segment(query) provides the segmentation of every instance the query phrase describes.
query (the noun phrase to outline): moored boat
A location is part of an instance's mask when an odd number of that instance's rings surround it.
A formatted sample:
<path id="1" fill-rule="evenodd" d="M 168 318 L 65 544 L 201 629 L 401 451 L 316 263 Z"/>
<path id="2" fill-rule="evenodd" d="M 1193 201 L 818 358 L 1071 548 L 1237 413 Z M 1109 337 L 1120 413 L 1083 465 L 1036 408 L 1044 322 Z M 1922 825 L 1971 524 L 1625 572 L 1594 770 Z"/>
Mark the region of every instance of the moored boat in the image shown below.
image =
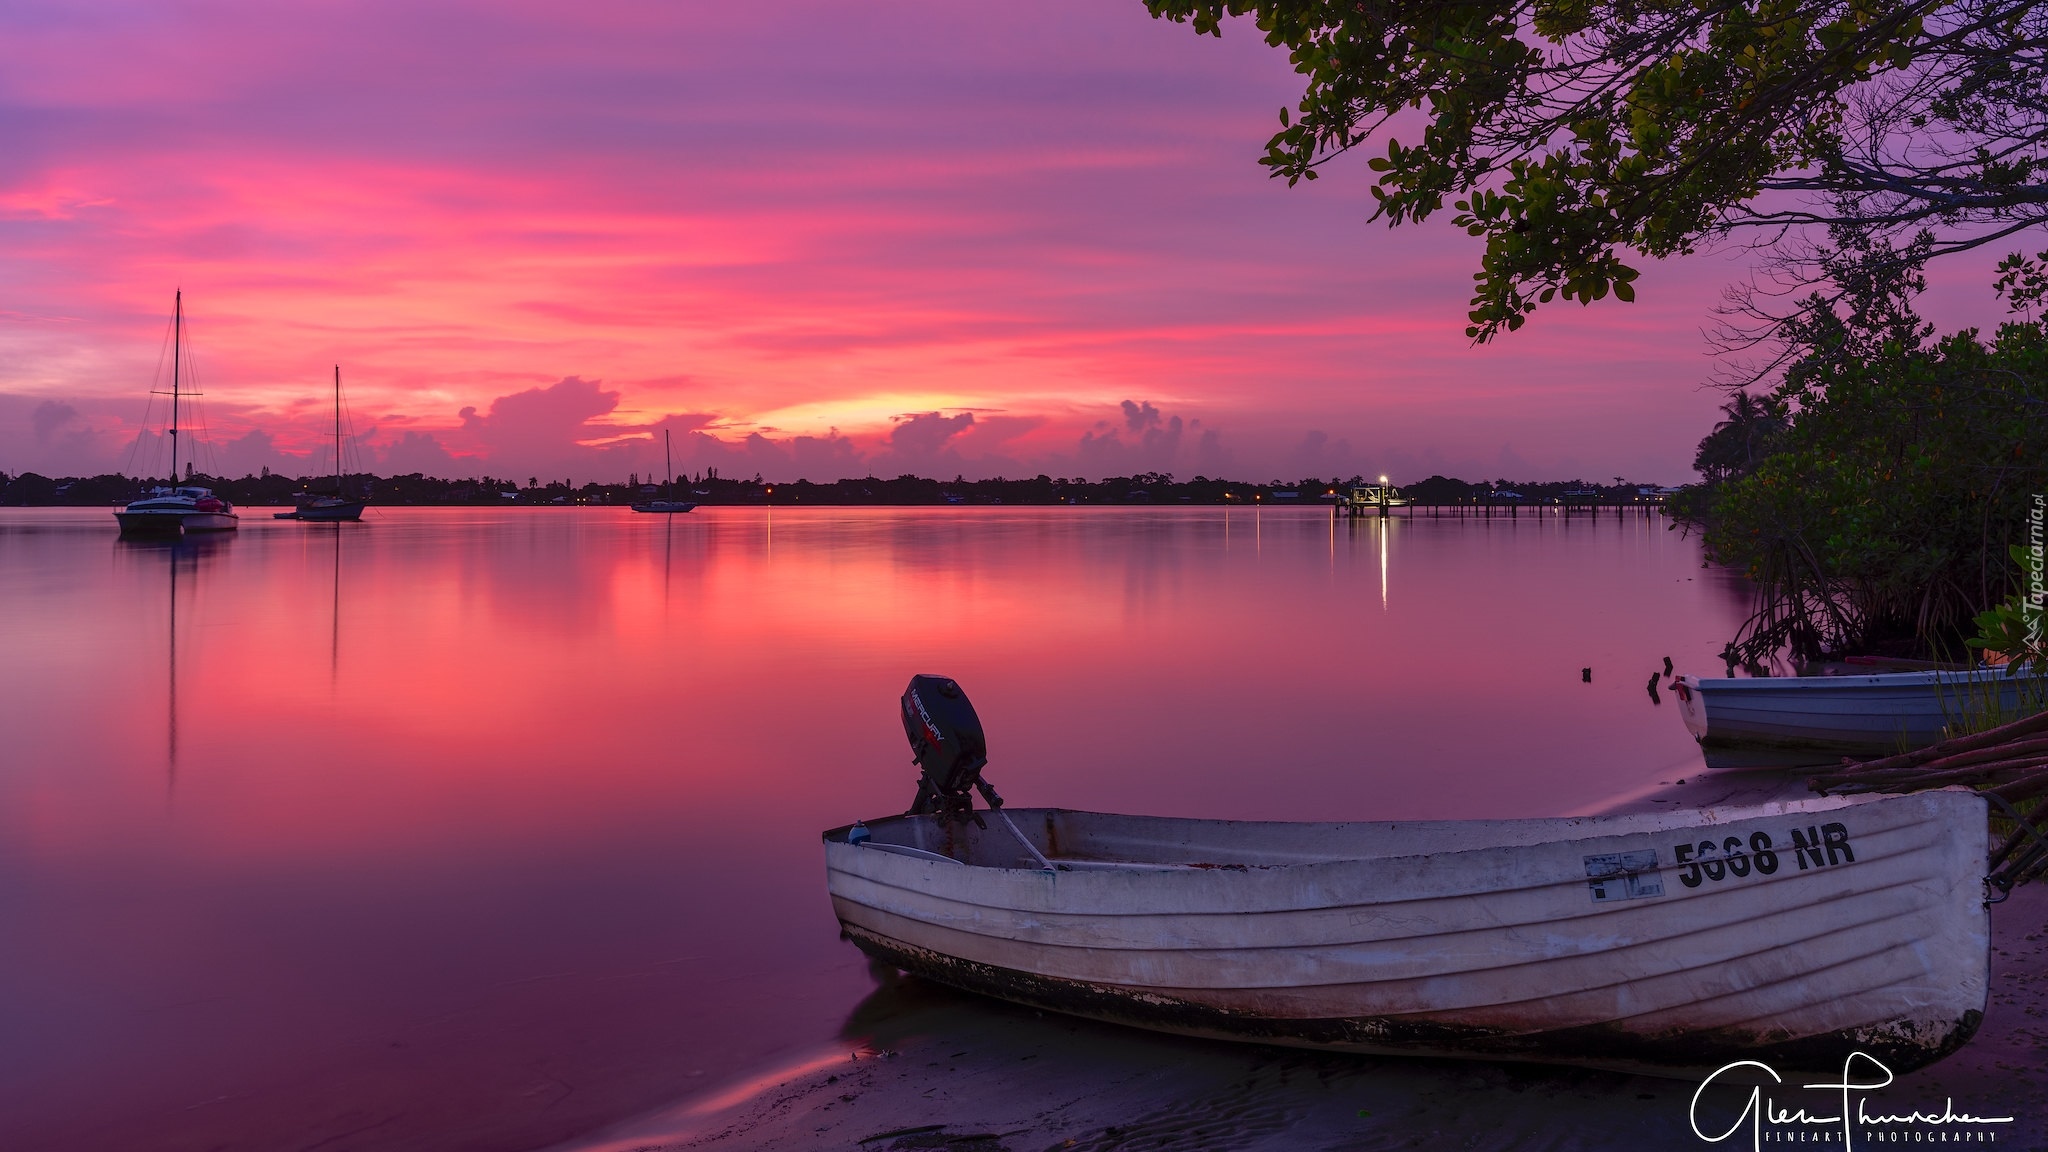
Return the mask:
<path id="1" fill-rule="evenodd" d="M 1835 796 L 1753 807 L 1568 819 L 1283 823 L 1126 816 L 1052 809 L 1006 810 L 978 775 L 985 758 L 978 723 L 951 681 L 920 676 L 905 694 L 905 724 L 925 774 L 912 812 L 825 833 L 828 886 L 844 935 L 877 960 L 942 983 L 1038 1007 L 1171 1032 L 1356 1052 L 1549 1061 L 1691 1076 L 1743 1058 L 1795 1069 L 1838 1069 L 1849 1050 L 1865 1051 L 1898 1071 L 1935 1061 L 1968 1040 L 1982 1016 L 1988 985 L 1985 801 L 1966 790 L 1852 800 Z M 972 811 L 970 790 L 979 790 L 996 810 Z"/>
<path id="2" fill-rule="evenodd" d="M 335 470 L 334 479 L 335 490 L 331 493 L 303 493 L 292 512 L 275 514 L 273 518 L 320 522 L 359 522 L 366 505 L 366 500 L 349 498 L 345 493 L 344 480 L 341 382 L 339 366 L 335 365 L 333 378 Z"/>
<path id="3" fill-rule="evenodd" d="M 2027 678 L 2011 675 L 2003 667 L 1795 677 L 1709 678 L 1678 676 L 1672 683 L 1687 730 L 1700 742 L 1712 745 L 1743 744 L 1886 752 L 1927 745 L 1942 740 L 1970 716 L 1987 712 L 2006 716 L 2020 710 Z"/>
<path id="4" fill-rule="evenodd" d="M 673 479 L 672 456 L 668 431 L 664 430 L 665 461 L 666 469 L 665 480 L 661 498 L 630 504 L 631 510 L 637 513 L 656 513 L 675 514 L 692 512 L 697 505 L 693 502 L 673 499 Z"/>
<path id="5" fill-rule="evenodd" d="M 240 520 L 231 503 L 215 495 L 211 489 L 199 486 L 182 486 L 174 488 L 159 487 L 114 513 L 124 535 L 168 536 L 186 533 L 235 530 Z"/>
<path id="6" fill-rule="evenodd" d="M 341 521 L 359 521 L 366 506 L 366 502 L 332 495 L 313 495 L 303 500 L 291 512 L 273 514 L 275 519 L 336 522 Z"/>
<path id="7" fill-rule="evenodd" d="M 176 485 L 180 459 L 180 421 L 182 400 L 191 393 L 184 390 L 182 369 L 185 356 L 183 336 L 182 290 L 174 295 L 171 408 L 167 430 L 171 452 L 170 469 L 173 485 L 151 488 L 142 498 L 131 502 L 115 513 L 122 535 L 170 536 L 193 532 L 227 531 L 237 529 L 240 521 L 231 504 L 204 486 Z"/>

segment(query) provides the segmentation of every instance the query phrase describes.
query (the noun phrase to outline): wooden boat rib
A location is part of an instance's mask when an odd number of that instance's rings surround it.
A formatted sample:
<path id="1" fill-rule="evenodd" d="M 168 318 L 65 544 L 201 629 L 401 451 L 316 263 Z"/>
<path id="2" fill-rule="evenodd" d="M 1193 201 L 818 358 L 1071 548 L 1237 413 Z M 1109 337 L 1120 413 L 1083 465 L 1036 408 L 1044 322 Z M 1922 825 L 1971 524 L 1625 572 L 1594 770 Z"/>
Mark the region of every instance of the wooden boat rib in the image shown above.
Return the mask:
<path id="1" fill-rule="evenodd" d="M 1279 987 L 1302 1003 L 1329 999 L 1336 988 L 1348 1007 L 1367 1006 L 1386 1013 L 1456 1008 L 1472 1013 L 1482 1009 L 1511 1008 L 1522 1014 L 1568 1015 L 1573 1006 L 1558 997 L 1570 995 L 1626 997 L 1637 1007 L 1615 1006 L 1614 1019 L 1664 1010 L 1676 1002 L 1646 982 L 1708 964 L 1737 963 L 1775 948 L 1794 946 L 1809 948 L 1808 965 L 1824 967 L 1833 948 L 1825 938 L 1849 933 L 1845 946 L 1883 945 L 1884 933 L 1900 927 L 1897 914 L 1861 922 L 1838 923 L 1823 933 L 1778 932 L 1770 945 L 1760 948 L 1730 947 L 1725 929 L 1721 940 L 1688 939 L 1684 934 L 1643 947 L 1584 953 L 1593 959 L 1577 964 L 1519 959 L 1500 964 L 1455 966 L 1427 975 L 1412 971 L 1445 952 L 1443 938 L 1411 938 L 1402 949 L 1424 948 L 1423 956 L 1357 946 L 1349 959 L 1361 970 L 1385 965 L 1393 970 L 1373 973 L 1370 982 L 1331 983 L 1295 965 L 1274 962 L 1269 951 L 1249 951 L 1234 957 L 1210 952 L 1199 960 L 1214 971 L 1192 983 L 1238 998 Z M 871 926 L 896 939 L 986 962 L 1011 962 L 1015 956 L 961 947 L 960 941 L 920 933 L 898 918 L 869 922 Z M 1060 963 L 1041 955 L 1026 964 L 1035 971 L 1055 971 L 1080 980 L 1174 979 L 1176 972 L 1149 973 L 1145 964 L 1128 965 L 1123 971 L 1105 971 L 1115 960 L 1092 966 Z M 1222 972 L 1226 965 L 1247 962 L 1272 971 L 1262 979 L 1235 982 Z M 1490 982 L 1482 989 L 1447 988 L 1442 982 L 1451 979 Z M 1509 981 L 1540 977 L 1540 990 L 1532 991 Z M 1402 998 L 1414 998 L 1421 1007 L 1403 1009 Z M 1771 982 L 1757 980 L 1746 987 L 1750 992 Z M 1617 965 L 1627 965 L 1627 976 L 1616 976 Z M 1674 950 L 1692 948 L 1699 951 L 1674 956 Z M 1186 948 L 1177 957 L 1202 951 Z"/>
<path id="2" fill-rule="evenodd" d="M 1178 928 L 1195 917 L 1174 918 L 1173 925 L 1148 941 L 1099 941 L 1088 946 L 1059 941 L 1027 941 L 1049 948 L 1123 947 L 1133 951 L 1200 952 L 1219 964 L 1233 959 L 1232 953 L 1247 953 L 1263 963 L 1270 955 L 1331 949 L 1344 950 L 1342 961 L 1375 967 L 1374 977 L 1381 982 L 1401 978 L 1397 973 L 1411 966 L 1438 974 L 1498 973 L 1534 963 L 1550 963 L 1569 955 L 1598 955 L 1609 961 L 1637 945 L 1616 945 L 1595 934 L 1557 944 L 1560 955 L 1534 960 L 1502 953 L 1494 947 L 1497 932 L 1533 925 L 1504 925 L 1469 931 L 1346 939 L 1337 936 L 1313 945 L 1236 943 L 1220 946 L 1192 943 Z M 1721 962 L 1751 954 L 1716 947 L 1715 933 L 1727 931 L 1724 926 L 1669 933 L 1656 941 L 1660 946 L 1684 942 L 1699 950 L 1671 969 L 1704 961 Z M 879 909 L 880 900 L 873 888 L 849 881 L 840 890 L 887 918 L 898 915 Z M 1597 933 L 1605 925 L 1585 925 L 1584 919 L 1561 918 L 1544 928 L 1559 929 L 1570 924 L 1577 932 Z M 1795 916 L 1832 898 L 1824 897 L 1809 904 L 1792 903 L 1774 915 Z M 1210 919 L 1231 921 L 1228 928 L 1242 928 L 1255 913 L 1235 913 Z M 1430 951 L 1427 961 L 1413 954 L 1413 945 L 1426 943 Z M 1476 957 L 1491 963 L 1457 964 L 1456 957 Z M 1401 944 L 1402 950 L 1366 951 L 1376 945 Z M 1249 925 L 1262 930 L 1273 926 L 1262 917 Z M 1868 923 L 1892 918 L 1896 913 L 1886 913 Z M 966 919 L 984 910 L 978 908 L 958 918 Z M 1310 955 L 1311 962 L 1322 962 L 1322 955 Z M 1136 916 L 1121 919 L 1134 922 L 1145 918 Z M 898 916 L 912 925 L 921 921 Z M 1614 913 L 1597 918 L 1612 921 Z M 1020 942 L 1029 932 L 1018 932 Z M 1779 939 L 1797 939 L 1789 933 Z"/>
<path id="3" fill-rule="evenodd" d="M 1983 800 L 1964 791 L 1854 801 L 1826 798 L 1748 809 L 1566 820 L 1321 824 L 1180 820 L 1042 809 L 1005 811 L 1052 870 L 1041 868 L 1005 826 L 983 829 L 924 813 L 869 823 L 863 844 L 841 828 L 826 835 L 828 887 L 845 935 L 877 958 L 939 981 L 1033 1005 L 1178 1032 L 1356 1051 L 1554 1060 L 1690 1075 L 1742 1058 L 1824 1070 L 1858 1047 L 1899 1070 L 1936 1060 L 1974 1032 L 1988 989 L 1988 923 L 1982 884 L 1986 839 Z M 1765 875 L 1751 844 L 1768 848 L 1776 868 Z M 1633 869 L 1592 877 L 1593 871 L 1633 859 Z M 1705 861 L 1689 860 L 1704 842 L 1718 850 Z M 1744 855 L 1719 855 L 1733 837 Z"/>

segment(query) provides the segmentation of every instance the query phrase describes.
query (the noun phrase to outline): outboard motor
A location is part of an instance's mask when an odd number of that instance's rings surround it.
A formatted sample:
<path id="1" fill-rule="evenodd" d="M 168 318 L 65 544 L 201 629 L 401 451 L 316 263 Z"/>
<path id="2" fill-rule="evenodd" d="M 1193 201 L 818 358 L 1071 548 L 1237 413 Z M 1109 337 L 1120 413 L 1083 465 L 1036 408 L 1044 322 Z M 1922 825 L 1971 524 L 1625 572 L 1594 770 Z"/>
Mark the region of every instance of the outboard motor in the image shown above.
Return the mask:
<path id="1" fill-rule="evenodd" d="M 943 676 L 913 675 L 901 699 L 902 723 L 921 775 L 917 795 L 908 815 L 937 814 L 947 820 L 973 820 L 979 827 L 987 826 L 973 810 L 971 792 L 978 789 L 990 809 L 999 809 L 1004 801 L 980 775 L 987 762 L 986 740 L 977 713 L 955 681 Z"/>

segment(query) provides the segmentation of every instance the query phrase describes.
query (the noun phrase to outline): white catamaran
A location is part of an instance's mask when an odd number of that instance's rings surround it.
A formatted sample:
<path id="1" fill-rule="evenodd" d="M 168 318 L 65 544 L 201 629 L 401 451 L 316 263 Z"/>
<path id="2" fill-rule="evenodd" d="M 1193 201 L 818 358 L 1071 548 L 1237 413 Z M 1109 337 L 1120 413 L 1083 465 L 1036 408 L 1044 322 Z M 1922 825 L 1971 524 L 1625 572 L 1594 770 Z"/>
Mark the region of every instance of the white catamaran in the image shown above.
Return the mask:
<path id="1" fill-rule="evenodd" d="M 171 448 L 171 485 L 152 488 L 146 495 L 114 513 L 124 535 L 178 536 L 190 532 L 235 530 L 240 521 L 231 504 L 206 487 L 178 484 L 181 403 L 185 396 L 198 394 L 183 390 L 182 370 L 184 357 L 182 291 L 177 292 L 174 303 L 171 409 L 168 431 Z"/>

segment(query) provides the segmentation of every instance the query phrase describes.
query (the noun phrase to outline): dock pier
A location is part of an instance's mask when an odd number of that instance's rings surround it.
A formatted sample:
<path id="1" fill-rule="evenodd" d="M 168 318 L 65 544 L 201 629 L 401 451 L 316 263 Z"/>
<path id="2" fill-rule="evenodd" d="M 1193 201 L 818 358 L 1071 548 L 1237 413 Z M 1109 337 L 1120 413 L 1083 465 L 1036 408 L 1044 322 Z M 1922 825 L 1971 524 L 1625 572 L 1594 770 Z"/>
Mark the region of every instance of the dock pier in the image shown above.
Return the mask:
<path id="1" fill-rule="evenodd" d="M 1337 495 L 1332 507 L 1332 518 L 1390 518 L 1398 508 L 1403 518 L 1414 518 L 1418 509 L 1426 510 L 1428 518 L 1492 518 L 1497 515 L 1516 520 L 1524 509 L 1534 514 L 1548 512 L 1568 518 L 1582 514 L 1597 519 L 1600 514 L 1611 509 L 1618 520 L 1631 512 L 1662 513 L 1662 498 L 1648 497 L 1620 500 L 1603 499 L 1599 492 L 1573 491 L 1545 500 L 1527 500 L 1518 493 L 1476 495 L 1460 501 L 1421 503 L 1402 495 L 1397 488 L 1384 483 L 1354 487 L 1347 493 Z"/>

